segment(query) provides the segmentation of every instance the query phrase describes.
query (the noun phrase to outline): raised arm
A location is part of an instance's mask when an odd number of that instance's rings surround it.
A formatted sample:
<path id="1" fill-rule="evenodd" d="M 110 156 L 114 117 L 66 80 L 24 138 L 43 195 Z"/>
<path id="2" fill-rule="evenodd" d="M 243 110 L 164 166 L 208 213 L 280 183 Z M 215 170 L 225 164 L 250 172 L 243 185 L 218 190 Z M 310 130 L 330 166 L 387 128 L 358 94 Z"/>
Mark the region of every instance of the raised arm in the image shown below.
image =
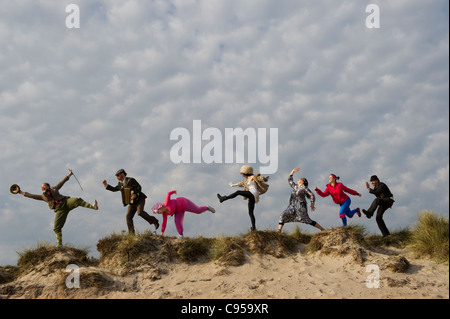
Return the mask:
<path id="1" fill-rule="evenodd" d="M 57 185 L 53 187 L 54 189 L 59 190 L 69 179 L 72 174 L 72 170 L 71 173 L 63 178 Z"/>
<path id="2" fill-rule="evenodd" d="M 171 198 L 170 198 L 172 194 L 176 194 L 176 190 L 171 190 L 173 191 L 168 192 L 166 196 L 166 198 L 163 204 L 166 208 L 168 204 Z"/>
<path id="3" fill-rule="evenodd" d="M 297 186 L 293 179 L 293 175 L 291 175 L 293 174 L 289 175 L 288 180 L 289 185 L 295 190 L 297 190 Z"/>
<path id="4" fill-rule="evenodd" d="M 294 182 L 293 177 L 294 173 L 299 171 L 300 169 L 297 167 L 293 169 L 290 173 L 288 180 L 288 182 L 293 189 L 295 190 L 297 189 L 297 185 Z"/>

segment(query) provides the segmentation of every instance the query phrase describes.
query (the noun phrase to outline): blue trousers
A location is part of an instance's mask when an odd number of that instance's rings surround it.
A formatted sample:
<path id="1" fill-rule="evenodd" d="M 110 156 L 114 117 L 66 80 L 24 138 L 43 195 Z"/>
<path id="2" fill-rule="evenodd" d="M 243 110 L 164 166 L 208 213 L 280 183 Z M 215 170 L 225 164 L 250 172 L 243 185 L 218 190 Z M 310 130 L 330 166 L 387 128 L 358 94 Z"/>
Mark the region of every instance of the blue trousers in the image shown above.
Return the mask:
<path id="1" fill-rule="evenodd" d="M 348 216 L 350 218 L 352 218 L 357 211 L 357 209 L 351 210 L 350 209 L 351 201 L 350 196 L 345 202 L 340 205 L 341 209 L 340 207 L 339 215 L 342 220 L 343 226 L 347 226 L 347 220 L 346 216 Z"/>

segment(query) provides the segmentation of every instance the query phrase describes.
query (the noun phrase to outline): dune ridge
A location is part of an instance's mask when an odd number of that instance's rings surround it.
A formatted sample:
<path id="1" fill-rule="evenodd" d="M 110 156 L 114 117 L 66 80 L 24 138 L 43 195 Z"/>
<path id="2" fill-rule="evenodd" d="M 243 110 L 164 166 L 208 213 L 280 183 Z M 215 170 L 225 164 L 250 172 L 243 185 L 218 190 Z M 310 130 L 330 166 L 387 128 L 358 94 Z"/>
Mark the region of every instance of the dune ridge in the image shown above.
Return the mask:
<path id="1" fill-rule="evenodd" d="M 225 299 L 341 299 L 346 298 L 369 299 L 445 299 L 449 298 L 449 273 L 448 264 L 438 263 L 426 258 L 416 258 L 404 247 L 389 246 L 376 248 L 349 227 L 340 227 L 327 230 L 311 236 L 292 236 L 272 231 L 255 231 L 240 237 L 194 238 L 178 239 L 147 234 L 138 236 L 112 235 L 97 242 L 100 259 L 96 260 L 89 258 L 83 250 L 67 247 L 44 246 L 36 249 L 33 256 L 20 257 L 17 266 L 0 267 L 0 298 L 11 299 L 31 298 L 54 299 L 121 299 L 125 298 L 142 299 Z M 75 287 L 77 277 L 79 286 Z"/>

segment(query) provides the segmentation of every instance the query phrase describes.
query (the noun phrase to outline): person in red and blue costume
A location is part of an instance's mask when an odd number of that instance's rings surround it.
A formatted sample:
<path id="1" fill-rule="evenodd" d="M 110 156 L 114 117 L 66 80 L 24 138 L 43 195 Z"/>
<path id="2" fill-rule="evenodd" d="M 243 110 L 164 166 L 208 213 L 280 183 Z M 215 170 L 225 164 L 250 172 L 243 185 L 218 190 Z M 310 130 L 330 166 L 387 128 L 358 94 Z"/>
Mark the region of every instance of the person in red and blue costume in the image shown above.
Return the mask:
<path id="1" fill-rule="evenodd" d="M 330 174 L 329 179 L 329 184 L 327 184 L 324 193 L 316 187 L 314 188 L 317 194 L 323 197 L 331 196 L 334 203 L 340 205 L 339 215 L 342 221 L 344 227 L 347 226 L 347 217 L 352 218 L 355 213 L 361 218 L 361 215 L 359 207 L 353 210 L 350 209 L 351 201 L 350 197 L 346 193 L 356 196 L 361 197 L 361 194 L 356 191 L 349 188 L 342 184 L 337 182 L 340 178 L 334 174 Z"/>

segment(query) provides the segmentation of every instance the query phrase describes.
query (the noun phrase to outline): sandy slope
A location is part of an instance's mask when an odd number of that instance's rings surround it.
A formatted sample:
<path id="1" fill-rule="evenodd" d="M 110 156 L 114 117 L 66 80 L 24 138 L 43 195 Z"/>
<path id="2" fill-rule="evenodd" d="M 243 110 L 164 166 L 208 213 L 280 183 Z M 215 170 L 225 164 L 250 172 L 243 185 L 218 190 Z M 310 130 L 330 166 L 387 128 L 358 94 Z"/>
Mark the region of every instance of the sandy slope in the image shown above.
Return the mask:
<path id="1" fill-rule="evenodd" d="M 154 261 L 134 263 L 132 267 L 122 267 L 120 261 L 112 259 L 101 262 L 93 266 L 80 264 L 69 251 L 62 251 L 54 254 L 34 267 L 31 271 L 14 281 L 0 285 L 0 298 L 131 298 L 136 299 L 143 298 L 164 299 L 179 298 L 226 299 L 267 298 L 284 299 L 348 298 L 369 299 L 399 299 L 407 298 L 434 299 L 449 298 L 449 270 L 448 265 L 422 259 L 415 259 L 405 251 L 397 248 L 377 249 L 369 247 L 339 230 L 332 230 L 327 233 L 322 233 L 315 238 L 320 242 L 320 249 L 313 253 L 307 252 L 306 245 L 300 244 L 295 252 L 284 254 L 281 258 L 246 250 L 246 261 L 241 266 L 228 266 L 212 261 L 188 263 L 179 260 L 167 261 L 155 258 Z M 80 288 L 67 289 L 65 282 L 70 273 L 65 271 L 68 264 L 78 264 L 80 273 Z M 369 288 L 366 283 L 367 278 L 375 274 L 367 269 L 375 264 L 379 270 L 379 288 Z"/>
<path id="2" fill-rule="evenodd" d="M 254 298 L 259 299 L 274 298 L 278 299 L 345 298 L 385 299 L 392 298 L 449 298 L 449 277 L 448 266 L 435 264 L 429 261 L 419 260 L 412 260 L 410 268 L 406 273 L 396 273 L 389 270 L 380 270 L 380 288 L 367 288 L 366 279 L 373 272 L 366 272 L 366 267 L 354 263 L 347 257 L 338 257 L 324 256 L 319 253 L 308 255 L 298 253 L 286 258 L 278 258 L 268 255 L 261 256 L 255 255 L 250 256 L 247 263 L 238 267 L 224 267 L 214 263 L 190 265 L 184 264 L 173 265 L 159 280 L 154 280 L 145 272 L 123 278 L 125 291 L 117 291 L 106 294 L 102 298 L 235 298 Z"/>

